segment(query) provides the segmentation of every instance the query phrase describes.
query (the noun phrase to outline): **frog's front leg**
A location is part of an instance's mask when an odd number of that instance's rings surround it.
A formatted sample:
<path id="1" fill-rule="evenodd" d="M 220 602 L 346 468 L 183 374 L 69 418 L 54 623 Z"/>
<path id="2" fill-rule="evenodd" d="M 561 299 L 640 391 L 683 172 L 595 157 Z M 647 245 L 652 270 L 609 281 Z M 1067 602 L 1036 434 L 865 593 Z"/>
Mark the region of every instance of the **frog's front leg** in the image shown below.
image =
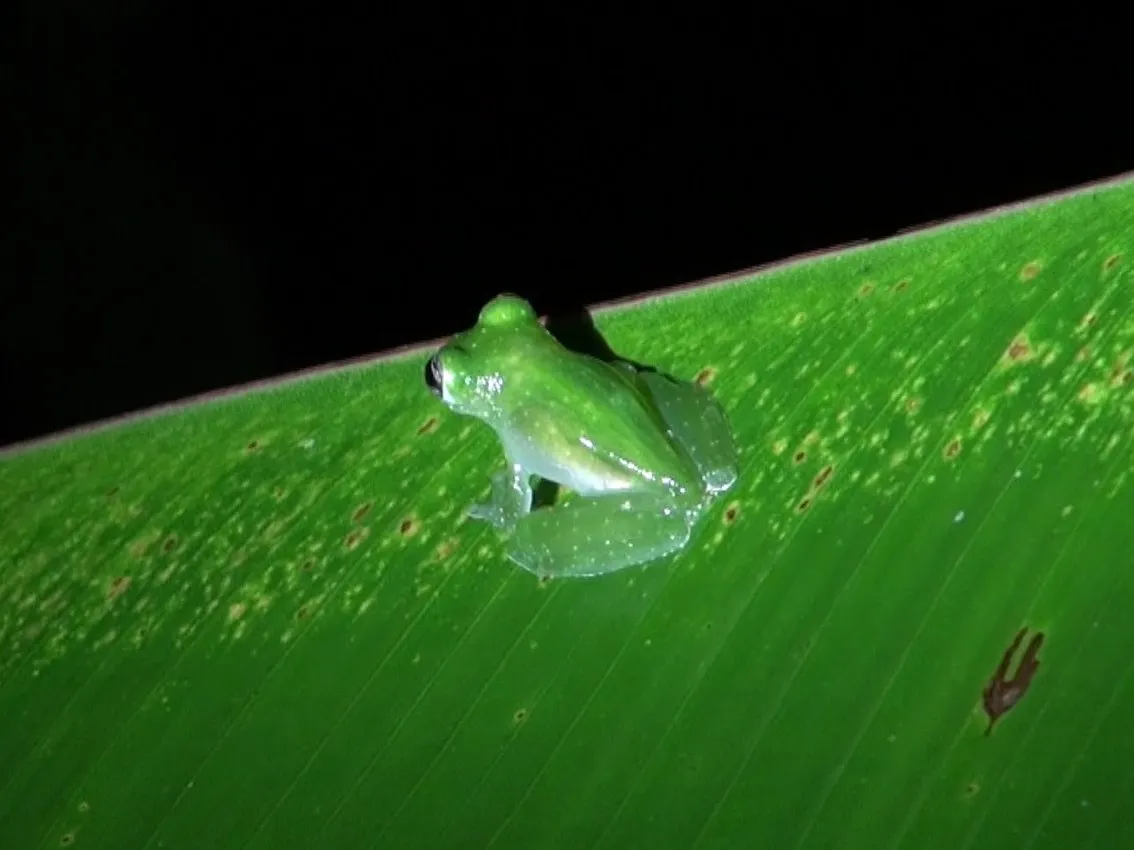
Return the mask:
<path id="1" fill-rule="evenodd" d="M 657 495 L 613 493 L 594 497 L 580 498 L 571 503 L 532 511 L 519 519 L 508 545 L 508 556 L 526 570 L 542 577 L 578 577 L 599 575 L 657 559 L 681 549 L 689 539 L 692 519 L 669 499 Z"/>
<path id="2" fill-rule="evenodd" d="M 469 518 L 487 521 L 499 529 L 510 528 L 522 517 L 530 512 L 532 500 L 532 491 L 529 474 L 518 464 L 509 459 L 506 468 L 495 473 L 491 479 L 491 497 L 489 502 L 471 506 L 468 511 Z"/>

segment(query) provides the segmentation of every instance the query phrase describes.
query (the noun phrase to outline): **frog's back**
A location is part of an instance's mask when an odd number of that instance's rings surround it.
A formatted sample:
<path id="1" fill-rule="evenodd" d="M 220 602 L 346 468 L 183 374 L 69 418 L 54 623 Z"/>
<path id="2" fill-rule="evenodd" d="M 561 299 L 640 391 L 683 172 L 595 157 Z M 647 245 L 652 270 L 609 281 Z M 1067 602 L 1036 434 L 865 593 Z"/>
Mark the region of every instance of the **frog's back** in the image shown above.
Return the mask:
<path id="1" fill-rule="evenodd" d="M 629 364 L 611 364 L 561 348 L 547 352 L 527 352 L 542 361 L 539 368 L 525 372 L 540 378 L 527 378 L 511 389 L 519 402 L 514 408 L 530 428 L 533 422 L 545 434 L 556 432 L 563 452 L 574 452 L 573 463 L 579 473 L 637 482 L 636 488 L 669 487 L 659 480 L 664 477 L 695 492 L 700 486 L 698 472 L 688 453 L 672 438 L 661 415 L 637 373 Z"/>

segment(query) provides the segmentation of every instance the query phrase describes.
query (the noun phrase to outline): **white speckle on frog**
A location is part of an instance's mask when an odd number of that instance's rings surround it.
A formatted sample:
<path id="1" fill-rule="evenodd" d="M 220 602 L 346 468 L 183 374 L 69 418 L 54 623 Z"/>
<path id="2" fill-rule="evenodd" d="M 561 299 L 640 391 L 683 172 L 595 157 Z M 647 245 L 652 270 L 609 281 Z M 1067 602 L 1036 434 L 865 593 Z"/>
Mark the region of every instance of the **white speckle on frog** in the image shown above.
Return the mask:
<path id="1" fill-rule="evenodd" d="M 953 520 L 955 523 L 959 523 L 963 520 L 965 516 L 965 512 L 962 510 L 956 513 Z"/>

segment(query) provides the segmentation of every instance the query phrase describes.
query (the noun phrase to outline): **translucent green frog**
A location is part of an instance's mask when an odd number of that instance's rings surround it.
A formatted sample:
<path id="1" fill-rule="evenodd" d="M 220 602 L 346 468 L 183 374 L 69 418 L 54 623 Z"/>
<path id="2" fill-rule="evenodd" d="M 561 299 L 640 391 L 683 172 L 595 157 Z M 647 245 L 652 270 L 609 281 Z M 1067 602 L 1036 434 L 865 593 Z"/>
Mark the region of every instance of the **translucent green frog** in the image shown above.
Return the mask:
<path id="1" fill-rule="evenodd" d="M 684 548 L 698 519 L 717 495 L 731 488 L 737 477 L 737 451 L 724 411 L 708 391 L 695 383 L 679 382 L 622 362 L 609 363 L 565 349 L 541 324 L 529 304 L 518 296 L 500 295 L 484 307 L 474 328 L 455 336 L 426 363 L 425 380 L 431 391 L 454 412 L 475 417 L 493 428 L 501 442 L 508 466 L 493 477 L 491 502 L 470 507 L 469 516 L 511 533 L 507 553 L 517 564 L 540 577 L 595 576 L 657 559 Z M 532 475 L 560 484 L 577 495 L 567 503 L 532 509 Z"/>

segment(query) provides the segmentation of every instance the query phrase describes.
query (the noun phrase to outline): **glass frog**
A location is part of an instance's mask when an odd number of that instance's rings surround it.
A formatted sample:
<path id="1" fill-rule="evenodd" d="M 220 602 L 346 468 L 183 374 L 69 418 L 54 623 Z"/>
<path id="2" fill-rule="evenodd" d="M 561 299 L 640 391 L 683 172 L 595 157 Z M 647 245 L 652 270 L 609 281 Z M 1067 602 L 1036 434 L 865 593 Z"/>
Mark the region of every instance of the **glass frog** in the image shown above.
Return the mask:
<path id="1" fill-rule="evenodd" d="M 700 516 L 718 495 L 731 488 L 738 476 L 736 445 L 723 409 L 708 391 L 696 383 L 677 381 L 621 361 L 610 363 L 565 348 L 545 329 L 526 300 L 506 293 L 485 305 L 474 328 L 456 335 L 425 364 L 425 381 L 431 391 L 454 412 L 476 418 L 494 429 L 502 445 L 507 467 L 493 476 L 490 502 L 470 507 L 469 516 L 511 533 L 507 545 L 509 558 L 540 577 L 596 576 L 658 559 L 684 548 Z M 577 496 L 566 503 L 532 509 L 532 475 L 564 486 Z"/>

